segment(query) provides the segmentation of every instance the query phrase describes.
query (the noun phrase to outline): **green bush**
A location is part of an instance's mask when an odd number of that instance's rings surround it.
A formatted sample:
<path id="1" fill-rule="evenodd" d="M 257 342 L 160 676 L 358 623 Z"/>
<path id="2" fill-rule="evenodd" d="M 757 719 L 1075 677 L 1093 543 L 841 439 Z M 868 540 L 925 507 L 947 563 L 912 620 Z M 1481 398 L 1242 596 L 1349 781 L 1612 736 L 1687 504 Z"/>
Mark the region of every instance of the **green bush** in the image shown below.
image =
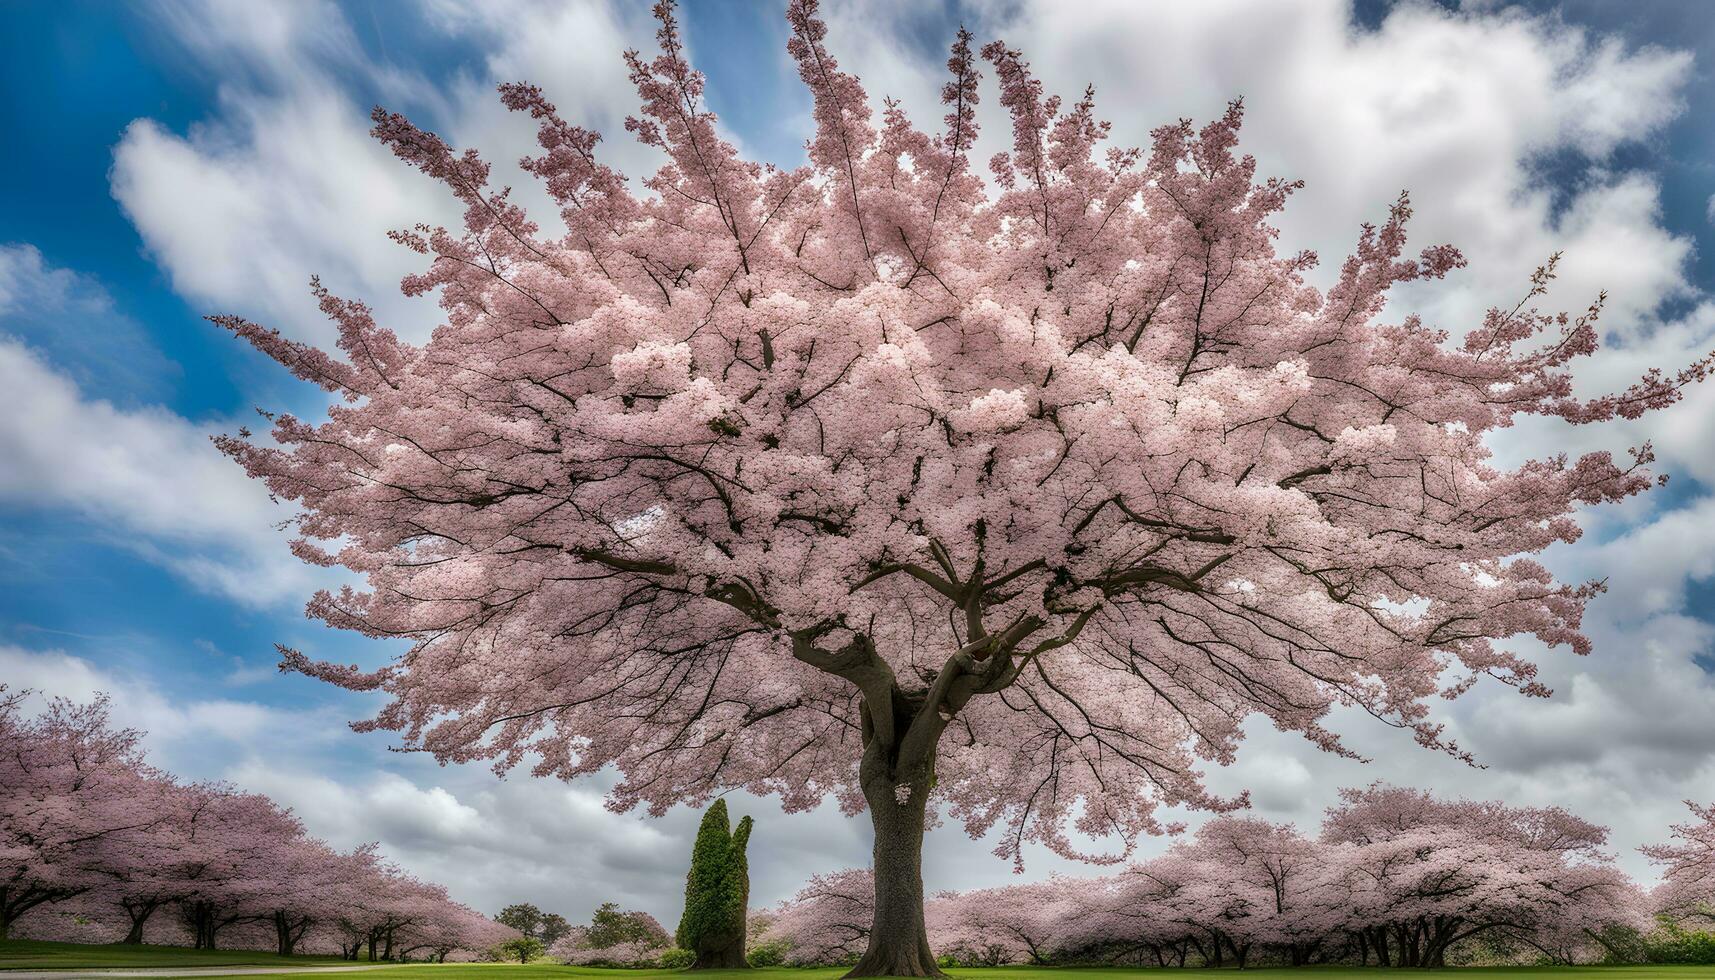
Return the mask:
<path id="1" fill-rule="evenodd" d="M 1715 932 L 1688 930 L 1678 923 L 1664 917 L 1657 928 L 1646 935 L 1644 941 L 1648 961 L 1652 963 L 1671 964 L 1715 964 Z"/>
<path id="2" fill-rule="evenodd" d="M 745 942 L 748 881 L 747 846 L 752 827 L 751 817 L 742 818 L 735 830 L 731 828 L 725 801 L 717 799 L 704 815 L 693 849 L 692 861 L 687 877 L 684 911 L 676 933 L 677 946 L 695 951 L 702 958 L 729 952 L 733 959 L 742 956 Z"/>
<path id="3" fill-rule="evenodd" d="M 784 939 L 760 943 L 747 953 L 747 961 L 753 967 L 765 967 L 780 966 L 784 964 L 786 955 L 791 946 Z"/>
<path id="4" fill-rule="evenodd" d="M 662 952 L 659 957 L 660 967 L 664 969 L 683 969 L 690 966 L 695 961 L 695 952 L 682 948 L 670 948 Z"/>
<path id="5" fill-rule="evenodd" d="M 538 958 L 545 952 L 545 948 L 540 941 L 532 937 L 519 937 L 491 947 L 487 955 L 491 961 L 528 963 L 532 959 Z"/>

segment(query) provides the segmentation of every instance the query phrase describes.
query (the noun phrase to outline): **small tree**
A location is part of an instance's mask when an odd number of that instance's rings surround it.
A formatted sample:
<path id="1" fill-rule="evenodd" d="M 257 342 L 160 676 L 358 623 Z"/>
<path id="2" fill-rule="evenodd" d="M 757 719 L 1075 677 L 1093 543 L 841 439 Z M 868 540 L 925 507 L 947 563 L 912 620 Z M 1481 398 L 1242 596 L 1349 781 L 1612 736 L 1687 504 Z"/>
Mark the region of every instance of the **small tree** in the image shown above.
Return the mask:
<path id="1" fill-rule="evenodd" d="M 542 915 L 536 935 L 545 945 L 551 945 L 569 933 L 573 927 L 562 915 L 555 913 L 546 913 Z"/>
<path id="2" fill-rule="evenodd" d="M 592 915 L 591 924 L 584 933 L 583 945 L 589 948 L 605 948 L 625 944 L 638 944 L 653 948 L 667 947 L 670 939 L 663 926 L 652 916 L 645 912 L 633 910 L 621 910 L 615 902 L 602 903 Z"/>
<path id="3" fill-rule="evenodd" d="M 706 810 L 694 845 L 691 864 L 687 877 L 685 908 L 677 932 L 677 945 L 697 953 L 692 969 L 735 969 L 749 966 L 745 954 L 748 867 L 746 851 L 753 820 L 749 816 L 742 818 L 735 832 L 731 829 L 725 801 L 717 800 Z"/>
<path id="4" fill-rule="evenodd" d="M 536 937 L 544 921 L 544 914 L 537 906 L 527 903 L 515 903 L 505 907 L 495 917 L 495 921 L 510 927 L 527 936 Z"/>
<path id="5" fill-rule="evenodd" d="M 522 965 L 542 955 L 545 949 L 540 940 L 529 936 L 521 936 L 506 941 L 493 948 L 493 953 L 495 960 L 510 960 L 516 957 Z"/>

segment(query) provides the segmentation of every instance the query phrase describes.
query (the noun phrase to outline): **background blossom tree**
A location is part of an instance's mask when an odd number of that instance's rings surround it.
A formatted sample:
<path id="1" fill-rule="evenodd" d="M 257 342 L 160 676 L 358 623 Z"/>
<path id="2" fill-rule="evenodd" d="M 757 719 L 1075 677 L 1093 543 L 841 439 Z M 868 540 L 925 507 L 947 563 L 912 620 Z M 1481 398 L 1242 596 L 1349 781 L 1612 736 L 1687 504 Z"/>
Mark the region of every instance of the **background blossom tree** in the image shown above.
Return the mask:
<path id="1" fill-rule="evenodd" d="M 1343 803 L 1329 811 L 1322 839 L 1338 849 L 1324 858 L 1344 871 L 1349 887 L 1338 899 L 1342 913 L 1382 966 L 1433 967 L 1445 965 L 1446 952 L 1457 942 L 1488 933 L 1506 934 L 1549 953 L 1566 949 L 1566 935 L 1588 942 L 1606 926 L 1636 924 L 1636 899 L 1630 882 L 1602 849 L 1608 832 L 1558 808 L 1510 808 L 1497 803 L 1437 799 L 1421 791 L 1380 785 L 1342 792 Z"/>
<path id="2" fill-rule="evenodd" d="M 237 934 L 239 943 L 293 956 L 306 941 L 323 950 L 343 932 L 342 953 L 353 959 L 367 943 L 372 959 L 425 950 L 442 959 L 455 949 L 482 950 L 515 933 L 451 901 L 441 886 L 419 882 L 381 861 L 373 844 L 342 855 L 310 835 L 292 813 L 259 794 L 243 793 L 223 784 L 183 783 L 148 765 L 138 746 L 142 733 L 110 726 L 105 696 L 84 704 L 54 699 L 35 717 L 24 714 L 25 693 L 0 692 L 0 929 L 5 936 L 21 921 L 32 938 L 139 943 L 146 939 L 173 941 L 172 922 L 161 923 L 163 909 L 176 910 L 184 943 L 209 949 Z M 44 916 L 41 909 L 58 906 L 65 913 Z"/>
<path id="3" fill-rule="evenodd" d="M 1057 876 L 1041 882 L 936 895 L 927 908 L 927 921 L 930 938 L 940 953 L 974 965 L 1000 965 L 1013 962 L 1045 966 L 1052 961 L 1060 943 L 1060 936 L 1073 918 L 1082 882 Z"/>
<path id="4" fill-rule="evenodd" d="M 0 939 L 6 939 L 17 920 L 38 907 L 71 899 L 138 872 L 140 863 L 151 855 L 150 834 L 166 817 L 158 774 L 146 766 L 138 746 L 139 732 L 110 727 L 105 697 L 83 705 L 55 698 L 41 716 L 27 718 L 22 711 L 25 692 L 10 692 L 0 684 L 0 819 Z"/>
<path id="5" fill-rule="evenodd" d="M 855 962 L 868 946 L 869 934 L 875 917 L 873 873 L 869 870 L 854 868 L 812 877 L 793 897 L 780 905 L 768 927 L 767 939 L 787 944 L 786 963 L 800 966 Z"/>
<path id="6" fill-rule="evenodd" d="M 1671 826 L 1671 842 L 1642 847 L 1644 854 L 1663 866 L 1663 880 L 1652 897 L 1657 912 L 1676 918 L 1686 918 L 1715 924 L 1715 805 L 1703 806 L 1687 800 L 1694 821 Z"/>
<path id="7" fill-rule="evenodd" d="M 1580 534 L 1573 510 L 1629 497 L 1652 483 L 1647 445 L 1619 464 L 1604 451 L 1497 466 L 1483 439 L 1523 414 L 1592 423 L 1667 406 L 1710 362 L 1587 401 L 1573 395 L 1570 365 L 1596 348 L 1598 303 L 1576 318 L 1531 308 L 1554 272 L 1545 265 L 1523 303 L 1493 310 L 1462 337 L 1383 309 L 1394 283 L 1444 277 L 1464 261 L 1452 246 L 1406 254 L 1407 199 L 1361 235 L 1326 292 L 1306 282 L 1315 254 L 1277 254 L 1272 220 L 1296 188 L 1236 153 L 1241 107 L 1198 130 L 1185 121 L 1157 128 L 1147 150 L 1108 146 L 1089 90 L 1070 103 L 1045 93 L 1020 53 L 995 40 L 981 48 L 1012 124 L 1012 149 L 991 159 L 987 188 L 971 166 L 980 55 L 961 31 L 948 60 L 945 128 L 930 136 L 891 101 L 880 112 L 830 54 L 814 0 L 792 0 L 788 49 L 814 99 L 809 165 L 787 171 L 747 161 L 719 133 L 667 2 L 658 5 L 660 53 L 626 55 L 643 107 L 626 129 L 668 158 L 637 195 L 596 154 L 598 135 L 565 122 L 535 87 L 509 83 L 500 97 L 538 122 L 542 154 L 523 165 L 545 181 L 566 227 L 548 232 L 489 180 L 487 163 L 380 109 L 373 131 L 404 160 L 443 182 L 465 206 L 465 228 L 405 228 L 393 236 L 428 263 L 404 290 L 438 293 L 447 318 L 424 346 L 405 345 L 361 304 L 315 290 L 339 330 L 340 358 L 227 315 L 216 321 L 345 401 L 323 422 L 275 416 L 272 448 L 233 436 L 219 446 L 299 508 L 297 554 L 362 575 L 368 587 L 317 594 L 308 611 L 330 625 L 413 642 L 399 660 L 372 672 L 283 652 L 286 667 L 393 698 L 362 730 L 387 729 L 436 756 L 568 778 L 616 767 L 612 804 L 663 810 L 739 786 L 804 810 L 831 793 L 849 812 L 867 808 L 875 831 L 873 923 L 855 975 L 938 973 L 926 936 L 920 866 L 923 828 L 931 804 L 979 834 L 1000 827 L 1000 853 L 1016 860 L 1031 840 L 1075 856 L 1074 832 L 1118 840 L 1120 860 L 1166 804 L 1225 811 L 1244 805 L 1205 790 L 1198 760 L 1231 761 L 1246 717 L 1255 713 L 1331 752 L 1354 754 L 1324 723 L 1334 705 L 1349 705 L 1455 755 L 1426 706 L 1486 678 L 1545 696 L 1513 636 L 1587 653 L 1580 617 L 1599 585 L 1558 583 L 1533 555 Z"/>

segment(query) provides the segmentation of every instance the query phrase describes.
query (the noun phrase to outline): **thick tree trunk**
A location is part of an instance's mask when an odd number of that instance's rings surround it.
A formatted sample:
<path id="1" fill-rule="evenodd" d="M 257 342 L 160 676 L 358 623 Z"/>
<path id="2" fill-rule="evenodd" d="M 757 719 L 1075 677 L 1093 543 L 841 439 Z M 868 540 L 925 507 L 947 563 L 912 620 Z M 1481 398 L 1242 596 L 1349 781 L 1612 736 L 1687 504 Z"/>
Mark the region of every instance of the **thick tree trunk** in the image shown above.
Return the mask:
<path id="1" fill-rule="evenodd" d="M 160 906 L 161 901 L 145 899 L 136 901 L 124 900 L 121 903 L 130 920 L 128 931 L 121 943 L 131 945 L 139 945 L 143 943 L 146 923 Z"/>
<path id="2" fill-rule="evenodd" d="M 307 926 L 307 921 L 293 923 L 288 913 L 282 910 L 277 910 L 272 917 L 276 931 L 278 955 L 294 956 L 296 944 Z"/>
<path id="3" fill-rule="evenodd" d="M 873 853 L 875 904 L 867 951 L 845 977 L 903 976 L 908 977 L 942 977 L 927 940 L 921 862 L 928 788 L 932 783 L 932 759 L 908 781 L 895 781 L 882 771 L 884 764 L 867 753 L 860 775 L 875 834 Z"/>
<path id="4" fill-rule="evenodd" d="M 690 969 L 694 970 L 713 969 L 723 970 L 748 969 L 749 965 L 746 956 L 744 937 L 742 935 L 733 940 L 717 946 L 697 950 L 697 955 Z"/>

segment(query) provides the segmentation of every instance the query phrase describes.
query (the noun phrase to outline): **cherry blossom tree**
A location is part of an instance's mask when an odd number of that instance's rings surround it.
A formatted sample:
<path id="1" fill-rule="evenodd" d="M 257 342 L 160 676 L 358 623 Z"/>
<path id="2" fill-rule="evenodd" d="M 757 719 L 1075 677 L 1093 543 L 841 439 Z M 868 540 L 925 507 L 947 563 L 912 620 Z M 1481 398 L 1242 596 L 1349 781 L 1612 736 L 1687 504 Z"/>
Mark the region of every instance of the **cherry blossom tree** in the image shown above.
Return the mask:
<path id="1" fill-rule="evenodd" d="M 1524 302 L 1493 310 L 1462 337 L 1383 308 L 1395 283 L 1442 278 L 1464 262 L 1450 245 L 1406 254 L 1407 198 L 1365 228 L 1324 291 L 1308 282 L 1315 254 L 1277 251 L 1273 221 L 1299 183 L 1257 176 L 1255 160 L 1236 153 L 1241 106 L 1198 130 L 1185 120 L 1156 129 L 1146 150 L 1109 145 L 1090 90 L 1070 102 L 1046 94 L 1019 51 L 960 32 L 948 60 L 945 129 L 930 135 L 889 100 L 878 118 L 861 84 L 832 57 L 815 0 L 791 0 L 788 48 L 814 101 L 808 166 L 785 170 L 745 160 L 719 132 L 668 1 L 658 4 L 660 52 L 625 56 L 643 108 L 626 128 L 668 160 L 636 193 L 597 154 L 598 135 L 565 121 L 536 87 L 508 83 L 500 98 L 537 122 L 543 155 L 523 161 L 558 203 L 565 230 L 547 230 L 490 181 L 488 163 L 381 109 L 373 132 L 405 161 L 444 183 L 465 207 L 463 230 L 419 226 L 393 235 L 427 262 L 404 291 L 439 294 L 446 320 L 421 347 L 404 343 L 363 305 L 314 288 L 340 339 L 330 354 L 233 316 L 215 320 L 343 401 L 322 421 L 273 416 L 274 447 L 231 436 L 218 444 L 297 511 L 298 556 L 360 574 L 368 586 L 317 594 L 308 612 L 333 626 L 413 643 L 399 660 L 372 672 L 283 652 L 284 666 L 393 700 L 359 730 L 393 730 L 413 749 L 566 779 L 617 768 L 612 805 L 661 811 L 733 788 L 779 793 L 790 811 L 833 797 L 874 824 L 874 921 L 855 975 L 938 973 L 926 936 L 920 866 L 924 822 L 932 804 L 977 834 L 1001 827 L 1001 854 L 1018 860 L 1027 841 L 1078 856 L 1071 831 L 1120 841 L 1119 861 L 1166 804 L 1225 811 L 1244 804 L 1206 791 L 1197 764 L 1232 760 L 1246 716 L 1257 714 L 1331 752 L 1353 754 L 1323 723 L 1334 705 L 1350 705 L 1453 754 L 1426 705 L 1487 677 L 1536 697 L 1548 693 L 1510 637 L 1588 652 L 1579 621 L 1598 584 L 1558 583 L 1533 555 L 1580 535 L 1574 509 L 1622 499 L 1651 485 L 1649 448 L 1496 465 L 1484 437 L 1526 414 L 1590 423 L 1665 407 L 1709 371 L 1709 360 L 1588 401 L 1573 396 L 1571 365 L 1596 349 L 1599 302 L 1575 317 L 1535 310 L 1554 268 L 1540 269 Z M 971 163 L 982 60 L 994 75 L 1013 133 L 986 186 Z"/>
<path id="2" fill-rule="evenodd" d="M 1017 962 L 1044 966 L 1052 960 L 1060 941 L 1060 935 L 1074 917 L 1083 883 L 1057 875 L 1045 881 L 938 895 L 927 905 L 927 923 L 930 939 L 937 950 L 974 965 L 998 965 Z"/>
<path id="3" fill-rule="evenodd" d="M 1088 885 L 1081 892 L 1081 908 L 1064 930 L 1062 944 L 1080 959 L 1120 962 L 1128 961 L 1160 967 L 1185 966 L 1194 954 L 1207 965 L 1221 965 L 1229 949 L 1242 968 L 1254 941 L 1246 931 L 1249 918 L 1261 900 L 1261 894 L 1234 879 L 1221 877 L 1219 870 L 1181 846 L 1165 854 Z"/>
<path id="4" fill-rule="evenodd" d="M 24 715 L 25 694 L 0 688 L 0 935 L 2 938 L 23 914 L 61 902 L 75 914 L 56 918 L 85 921 L 74 934 L 50 925 L 46 933 L 87 942 L 117 924 L 125 943 L 140 943 L 161 909 L 176 908 L 192 944 L 211 949 L 234 931 L 251 946 L 267 937 L 282 956 L 293 955 L 316 927 L 347 931 L 349 957 L 368 944 L 372 959 L 425 950 L 442 960 L 455 949 L 482 950 L 515 933 L 450 900 L 444 888 L 420 881 L 383 862 L 372 844 L 343 855 L 307 833 L 299 818 L 266 797 L 217 783 L 183 783 L 147 764 L 139 748 L 140 732 L 112 728 L 105 696 L 84 704 L 55 699 L 37 716 Z"/>
<path id="5" fill-rule="evenodd" d="M 1677 919 L 1694 919 L 1715 924 L 1715 804 L 1704 806 L 1692 801 L 1685 801 L 1695 821 L 1671 826 L 1671 841 L 1642 848 L 1642 853 L 1663 866 L 1663 880 L 1651 897 L 1656 911 Z"/>
<path id="6" fill-rule="evenodd" d="M 105 697 L 82 705 L 54 698 L 40 716 L 27 717 L 22 713 L 26 692 L 10 692 L 0 687 L 0 833 L 0 939 L 5 939 L 21 916 L 39 907 L 77 897 L 137 871 L 139 860 L 147 860 L 149 830 L 163 820 L 159 774 L 147 767 L 138 748 L 139 732 L 111 728 Z"/>
<path id="7" fill-rule="evenodd" d="M 1381 785 L 1342 792 L 1343 803 L 1331 809 L 1323 827 L 1323 841 L 1340 850 L 1328 858 L 1343 867 L 1348 887 L 1342 902 L 1365 952 L 1384 966 L 1441 966 L 1453 944 L 1486 933 L 1504 934 L 1548 952 L 1566 949 L 1565 935 L 1583 936 L 1589 942 L 1604 926 L 1635 923 L 1636 905 L 1631 884 L 1602 849 L 1608 832 L 1559 808 L 1510 808 L 1497 803 L 1437 799 L 1425 792 Z"/>
<path id="8" fill-rule="evenodd" d="M 145 940 L 147 925 L 157 912 L 181 900 L 187 893 L 187 871 L 197 863 L 195 832 L 197 818 L 201 813 L 202 787 L 182 786 L 165 778 L 155 781 L 150 788 L 159 794 L 155 800 L 161 816 L 129 840 L 126 849 L 127 860 L 110 868 L 114 880 L 100 890 L 108 900 L 117 903 L 129 922 L 123 943 L 140 944 Z"/>
<path id="9" fill-rule="evenodd" d="M 303 825 L 295 816 L 265 796 L 241 792 L 222 784 L 205 784 L 190 788 L 195 798 L 181 870 L 181 892 L 177 900 L 182 920 L 192 933 L 195 948 L 216 949 L 221 931 L 240 923 L 275 921 L 277 939 L 284 944 L 294 929 L 289 921 L 283 935 L 278 930 L 282 902 L 295 899 L 300 881 L 292 877 L 305 871 L 295 845 L 305 837 Z"/>
<path id="10" fill-rule="evenodd" d="M 397 944 L 399 958 L 408 960 L 419 952 L 438 962 L 445 962 L 454 951 L 480 952 L 520 935 L 517 931 L 464 905 L 450 901 L 442 901 L 432 905 L 402 931 Z"/>
<path id="11" fill-rule="evenodd" d="M 1222 816 L 1205 823 L 1185 852 L 1205 868 L 1202 880 L 1186 894 L 1192 904 L 1187 919 L 1211 924 L 1213 958 L 1218 964 L 1222 938 L 1242 964 L 1250 944 L 1259 943 L 1279 951 L 1289 965 L 1300 966 L 1339 952 L 1329 946 L 1340 940 L 1345 921 L 1336 867 L 1324 847 L 1300 834 L 1294 827 L 1254 818 Z"/>
<path id="12" fill-rule="evenodd" d="M 870 932 L 875 916 L 875 889 L 872 870 L 852 868 L 811 878 L 804 888 L 778 907 L 764 937 L 768 941 L 782 941 L 787 944 L 786 963 L 797 966 L 849 963 L 856 961 L 868 946 Z"/>

